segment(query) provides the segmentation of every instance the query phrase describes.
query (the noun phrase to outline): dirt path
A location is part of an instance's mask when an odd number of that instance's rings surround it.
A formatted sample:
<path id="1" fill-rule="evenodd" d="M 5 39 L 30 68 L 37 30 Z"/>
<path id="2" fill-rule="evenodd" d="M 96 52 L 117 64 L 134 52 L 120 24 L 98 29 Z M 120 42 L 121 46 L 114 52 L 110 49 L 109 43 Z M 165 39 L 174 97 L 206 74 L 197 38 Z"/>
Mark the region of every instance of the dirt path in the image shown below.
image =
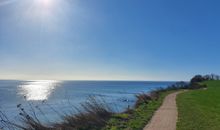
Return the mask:
<path id="1" fill-rule="evenodd" d="M 176 95 L 182 92 L 181 90 L 180 92 L 176 92 L 172 93 L 165 97 L 165 98 L 162 105 L 156 112 L 149 123 L 144 129 L 145 130 L 176 130 L 176 123 L 178 115 L 176 103 Z"/>

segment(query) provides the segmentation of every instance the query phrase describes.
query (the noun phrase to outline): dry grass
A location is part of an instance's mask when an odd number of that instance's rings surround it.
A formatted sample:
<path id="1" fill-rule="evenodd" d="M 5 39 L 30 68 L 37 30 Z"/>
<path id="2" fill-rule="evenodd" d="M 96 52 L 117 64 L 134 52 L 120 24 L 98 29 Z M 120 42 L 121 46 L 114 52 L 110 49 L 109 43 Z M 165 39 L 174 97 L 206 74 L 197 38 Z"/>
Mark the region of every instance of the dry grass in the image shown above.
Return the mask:
<path id="1" fill-rule="evenodd" d="M 71 114 L 63 116 L 62 117 L 63 122 L 49 125 L 46 125 L 41 122 L 38 118 L 32 105 L 30 103 L 30 106 L 32 113 L 27 113 L 20 103 L 19 105 L 18 103 L 17 107 L 19 110 L 20 119 L 23 125 L 10 121 L 4 113 L 0 113 L 0 128 L 4 129 L 15 130 L 13 129 L 28 130 L 94 130 L 101 129 L 111 117 L 113 113 L 112 111 L 106 102 L 100 98 L 90 97 L 89 98 L 87 102 L 82 103 L 80 107 L 74 107 L 74 108 L 77 112 L 77 114 Z"/>

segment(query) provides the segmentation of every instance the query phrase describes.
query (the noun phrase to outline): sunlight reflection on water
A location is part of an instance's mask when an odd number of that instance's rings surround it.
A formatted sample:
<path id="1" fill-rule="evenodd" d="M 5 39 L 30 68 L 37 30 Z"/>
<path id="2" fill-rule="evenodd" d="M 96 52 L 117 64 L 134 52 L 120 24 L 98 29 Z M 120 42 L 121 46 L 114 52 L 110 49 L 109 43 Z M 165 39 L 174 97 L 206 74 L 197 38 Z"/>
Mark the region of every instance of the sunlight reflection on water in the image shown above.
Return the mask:
<path id="1" fill-rule="evenodd" d="M 25 82 L 21 85 L 18 86 L 19 90 L 19 95 L 25 96 L 26 98 L 26 100 L 44 100 L 48 99 L 48 98 L 53 91 L 58 85 L 59 81 L 51 80 L 36 80 L 34 81 L 29 81 Z"/>

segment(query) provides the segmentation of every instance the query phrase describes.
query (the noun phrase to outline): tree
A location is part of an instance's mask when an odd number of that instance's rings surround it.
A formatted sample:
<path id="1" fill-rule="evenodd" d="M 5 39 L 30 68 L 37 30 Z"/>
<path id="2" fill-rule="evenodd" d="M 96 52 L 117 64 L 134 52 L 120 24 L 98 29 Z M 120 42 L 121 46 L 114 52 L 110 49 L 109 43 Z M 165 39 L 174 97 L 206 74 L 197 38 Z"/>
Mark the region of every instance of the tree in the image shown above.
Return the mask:
<path id="1" fill-rule="evenodd" d="M 195 76 L 191 79 L 190 83 L 196 83 L 201 82 L 206 80 L 206 78 L 201 75 L 197 75 Z"/>

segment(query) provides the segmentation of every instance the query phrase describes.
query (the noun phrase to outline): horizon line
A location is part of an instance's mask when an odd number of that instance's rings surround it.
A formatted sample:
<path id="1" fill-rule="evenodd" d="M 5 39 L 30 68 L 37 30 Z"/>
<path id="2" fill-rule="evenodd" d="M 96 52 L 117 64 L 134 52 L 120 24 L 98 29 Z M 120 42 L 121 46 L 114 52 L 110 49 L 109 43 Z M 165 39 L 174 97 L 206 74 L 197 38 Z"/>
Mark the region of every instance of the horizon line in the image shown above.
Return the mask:
<path id="1" fill-rule="evenodd" d="M 159 82 L 176 82 L 181 81 L 188 82 L 188 80 L 147 80 L 139 79 L 141 80 L 136 79 L 132 80 L 134 79 L 130 80 L 132 79 L 1 79 L 0 77 L 0 81 L 6 80 L 4 81 L 11 81 L 9 80 L 14 81 L 41 81 L 39 80 L 45 81 L 49 80 L 60 81 L 125 81 L 130 82 L 128 81 L 133 82 L 142 82 L 146 81 Z"/>

